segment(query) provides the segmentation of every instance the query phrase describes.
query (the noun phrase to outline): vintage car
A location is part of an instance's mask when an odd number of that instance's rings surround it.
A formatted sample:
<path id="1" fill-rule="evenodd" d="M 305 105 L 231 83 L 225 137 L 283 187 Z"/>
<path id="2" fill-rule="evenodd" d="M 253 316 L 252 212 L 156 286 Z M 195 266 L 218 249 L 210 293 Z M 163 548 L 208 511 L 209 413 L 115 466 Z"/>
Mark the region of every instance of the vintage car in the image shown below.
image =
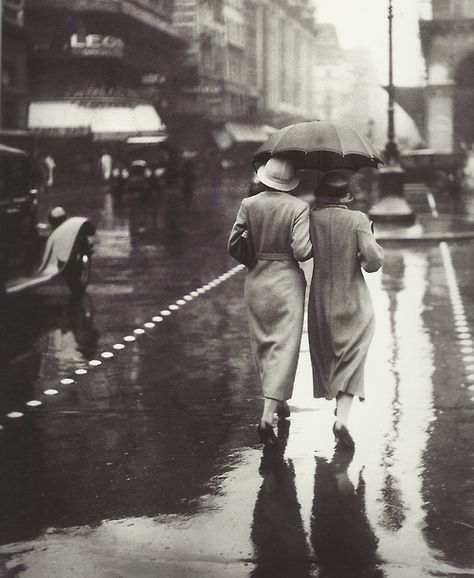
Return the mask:
<path id="1" fill-rule="evenodd" d="M 62 276 L 73 293 L 79 294 L 84 292 L 89 282 L 91 270 L 92 246 L 92 238 L 95 232 L 95 227 L 88 219 L 81 217 L 67 217 L 62 207 L 56 207 L 49 212 L 49 225 L 37 223 L 38 184 L 35 180 L 34 163 L 29 155 L 21 150 L 0 145 L 0 298 L 43 284 L 58 276 Z"/>
<path id="2" fill-rule="evenodd" d="M 122 155 L 123 161 L 113 168 L 111 183 L 112 191 L 115 195 L 119 196 L 125 192 L 139 192 L 143 194 L 162 190 L 167 185 L 172 161 L 172 152 L 166 134 L 156 136 L 141 136 L 128 138 L 124 143 Z"/>
<path id="3" fill-rule="evenodd" d="M 455 192 L 461 185 L 463 162 L 463 158 L 462 154 L 447 153 L 440 153 L 430 149 L 418 149 L 414 150 L 406 150 L 401 153 L 400 163 L 405 172 L 405 182 L 423 183 L 436 190 L 443 190 L 447 192 Z"/>

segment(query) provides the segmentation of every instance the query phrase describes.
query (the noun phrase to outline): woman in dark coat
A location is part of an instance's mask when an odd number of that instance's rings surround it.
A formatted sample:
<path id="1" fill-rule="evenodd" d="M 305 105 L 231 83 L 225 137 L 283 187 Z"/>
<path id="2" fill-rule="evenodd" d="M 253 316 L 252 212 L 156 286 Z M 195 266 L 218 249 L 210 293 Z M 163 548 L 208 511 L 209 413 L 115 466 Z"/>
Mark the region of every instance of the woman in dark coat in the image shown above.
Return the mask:
<path id="1" fill-rule="evenodd" d="M 342 170 L 332 170 L 323 175 L 320 188 L 316 192 L 316 203 L 310 214 L 310 227 L 313 249 L 314 265 L 309 302 L 308 319 L 308 329 L 313 375 L 314 398 L 337 399 L 337 417 L 333 430 L 338 443 L 352 447 L 354 443 L 348 429 L 348 419 L 354 395 L 364 400 L 364 365 L 374 330 L 374 313 L 369 291 L 362 273 L 361 268 L 368 272 L 375 272 L 382 266 L 383 250 L 376 242 L 367 216 L 362 212 L 349 210 L 345 204 L 353 199 L 349 191 L 349 180 L 354 171 Z"/>
<path id="2" fill-rule="evenodd" d="M 261 441 L 266 445 L 276 445 L 276 439 L 272 426 L 273 415 L 279 404 L 287 410 L 286 402 L 292 394 L 298 359 L 303 323 L 305 289 L 306 285 L 304 274 L 297 262 L 311 258 L 311 245 L 309 235 L 309 204 L 289 194 L 299 183 L 292 164 L 283 158 L 272 158 L 257 171 L 259 179 L 266 189 L 255 196 L 243 199 L 229 239 L 229 253 L 245 229 L 249 232 L 256 254 L 256 264 L 248 270 L 245 283 L 245 296 L 252 349 L 261 381 L 264 399 L 264 407 L 258 430 Z"/>

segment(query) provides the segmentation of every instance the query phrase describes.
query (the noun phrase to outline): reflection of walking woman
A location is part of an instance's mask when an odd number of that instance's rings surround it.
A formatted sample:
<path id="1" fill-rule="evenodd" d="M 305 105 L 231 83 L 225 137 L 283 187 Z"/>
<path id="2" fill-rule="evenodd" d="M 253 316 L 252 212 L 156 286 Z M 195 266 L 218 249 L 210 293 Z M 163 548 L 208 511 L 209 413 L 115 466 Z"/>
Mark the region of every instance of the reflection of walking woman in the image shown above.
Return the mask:
<path id="1" fill-rule="evenodd" d="M 320 189 L 316 190 L 317 202 L 310 215 L 311 237 L 314 249 L 314 266 L 308 312 L 308 331 L 313 372 L 314 394 L 315 398 L 337 399 L 336 418 L 333 431 L 338 442 L 352 448 L 354 443 L 348 429 L 348 419 L 354 395 L 364 399 L 364 365 L 374 330 L 374 314 L 369 291 L 361 271 L 361 267 L 368 272 L 376 272 L 382 266 L 383 250 L 376 242 L 368 219 L 363 212 L 349 210 L 345 204 L 354 198 L 348 191 L 349 180 L 354 172 L 345 170 L 331 170 L 322 177 Z"/>
<path id="2" fill-rule="evenodd" d="M 297 262 L 311 258 L 311 246 L 309 236 L 309 206 L 305 202 L 285 193 L 297 187 L 299 181 L 290 162 L 280 158 L 272 158 L 257 171 L 259 179 L 267 189 L 254 196 L 243 200 L 229 239 L 229 249 L 245 229 L 250 232 L 256 254 L 256 265 L 248 270 L 245 283 L 245 297 L 249 322 L 252 348 L 261 380 L 264 399 L 263 413 L 258 428 L 260 439 L 265 445 L 276 445 L 276 438 L 272 426 L 273 414 L 277 409 L 279 402 L 281 411 L 287 411 L 286 400 L 292 396 L 302 330 L 305 287 L 304 275 Z"/>
<path id="3" fill-rule="evenodd" d="M 353 456 L 353 450 L 337 448 L 330 464 L 323 458 L 316 456 L 316 465 L 313 508 L 311 522 L 311 541 L 318 563 L 320 575 L 341 578 L 367 577 L 374 578 L 383 578 L 385 574 L 378 566 L 380 562 L 377 553 L 378 540 L 367 517 L 365 501 L 365 484 L 361 472 L 359 476 L 358 487 L 354 487 L 348 475 L 348 469 Z"/>
<path id="4" fill-rule="evenodd" d="M 286 445 L 286 438 L 278 436 L 281 444 L 278 448 L 264 449 L 259 471 L 263 479 L 258 495 L 254 511 L 251 536 L 255 549 L 255 568 L 251 574 L 251 578 L 306 578 L 310 575 L 311 557 L 307 541 L 295 484 L 295 473 L 293 461 L 284 459 L 284 453 Z M 280 421 L 279 425 L 283 423 L 290 423 L 285 421 Z"/>

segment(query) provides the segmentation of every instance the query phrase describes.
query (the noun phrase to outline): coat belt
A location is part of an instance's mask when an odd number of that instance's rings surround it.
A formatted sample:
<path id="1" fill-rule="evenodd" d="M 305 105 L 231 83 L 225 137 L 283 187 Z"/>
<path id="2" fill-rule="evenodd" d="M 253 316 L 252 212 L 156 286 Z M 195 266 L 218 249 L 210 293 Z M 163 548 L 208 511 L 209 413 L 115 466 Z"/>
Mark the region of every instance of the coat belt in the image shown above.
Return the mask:
<path id="1" fill-rule="evenodd" d="M 295 259 L 293 255 L 289 253 L 256 253 L 256 259 L 266 261 L 294 261 Z"/>

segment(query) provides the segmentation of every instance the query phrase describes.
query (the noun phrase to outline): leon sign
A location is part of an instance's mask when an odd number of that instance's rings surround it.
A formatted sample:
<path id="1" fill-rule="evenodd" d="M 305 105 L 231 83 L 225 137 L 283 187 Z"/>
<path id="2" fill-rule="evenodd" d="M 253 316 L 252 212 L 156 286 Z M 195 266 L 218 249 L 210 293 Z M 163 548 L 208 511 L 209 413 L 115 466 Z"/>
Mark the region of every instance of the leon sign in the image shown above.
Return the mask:
<path id="1" fill-rule="evenodd" d="M 73 34 L 70 39 L 70 47 L 72 55 L 84 57 L 84 56 L 93 57 L 107 57 L 122 58 L 124 53 L 124 43 L 122 39 L 112 36 L 106 36 L 95 34 L 89 34 L 85 35 L 81 34 Z"/>

